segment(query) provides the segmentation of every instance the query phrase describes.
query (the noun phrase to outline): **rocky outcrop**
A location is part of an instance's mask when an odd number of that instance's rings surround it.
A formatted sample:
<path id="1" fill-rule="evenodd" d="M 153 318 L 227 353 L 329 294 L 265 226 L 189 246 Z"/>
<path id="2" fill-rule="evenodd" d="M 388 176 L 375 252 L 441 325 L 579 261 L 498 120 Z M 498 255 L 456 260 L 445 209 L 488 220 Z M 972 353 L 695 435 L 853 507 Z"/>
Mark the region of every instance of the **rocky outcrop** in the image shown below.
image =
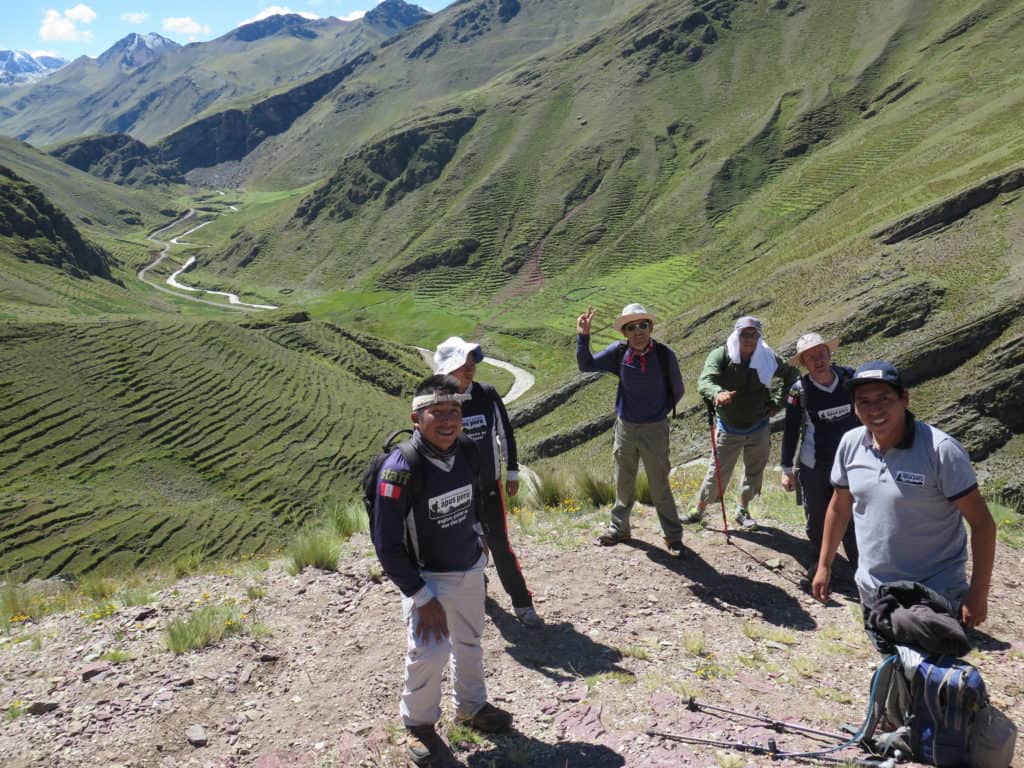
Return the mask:
<path id="1" fill-rule="evenodd" d="M 613 427 L 617 415 L 613 412 L 584 423 L 572 429 L 546 437 L 531 445 L 526 446 L 523 450 L 523 458 L 528 461 L 556 456 L 561 454 L 596 437 Z"/>
<path id="2" fill-rule="evenodd" d="M 886 244 L 895 244 L 914 236 L 932 232 L 949 225 L 966 216 L 974 210 L 991 202 L 1001 195 L 1024 187 L 1024 167 L 1019 167 L 998 175 L 935 204 L 914 213 L 874 233 L 872 237 L 879 239 Z"/>
<path id="3" fill-rule="evenodd" d="M 90 136 L 68 142 L 50 150 L 49 154 L 78 169 L 112 182 L 129 186 L 171 183 L 184 183 L 184 178 L 173 164 L 161 162 L 156 152 L 143 143 L 124 134 Z"/>
<path id="4" fill-rule="evenodd" d="M 900 287 L 868 300 L 846 317 L 823 326 L 820 331 L 823 336 L 840 336 L 845 345 L 862 341 L 876 334 L 891 337 L 922 327 L 928 317 L 941 301 L 944 291 L 927 283 L 918 283 Z"/>
<path id="5" fill-rule="evenodd" d="M 402 0 L 384 0 L 371 10 L 367 12 L 363 18 L 363 22 L 378 28 L 391 31 L 400 31 L 431 17 L 430 12 L 416 5 L 407 3 Z"/>
<path id="6" fill-rule="evenodd" d="M 285 132 L 296 119 L 307 111 L 320 99 L 364 65 L 375 59 L 371 53 L 363 53 L 341 67 L 301 85 L 244 109 L 227 110 L 196 121 L 165 138 L 154 147 L 161 162 L 175 165 L 183 173 L 196 168 L 213 166 L 223 162 L 241 159 L 269 137 Z"/>
<path id="7" fill-rule="evenodd" d="M 519 13 L 520 7 L 518 0 L 485 0 L 477 3 L 464 3 L 465 7 L 455 13 L 450 22 L 413 47 L 406 55 L 408 59 L 427 59 L 433 57 L 443 46 L 453 44 L 463 44 L 488 33 L 498 24 L 506 23 Z"/>
<path id="8" fill-rule="evenodd" d="M 462 238 L 448 246 L 420 257 L 398 269 L 388 272 L 377 281 L 383 286 L 393 287 L 406 282 L 416 275 L 438 267 L 456 267 L 477 264 L 479 259 L 474 257 L 480 246 L 480 241 L 470 238 Z"/>
<path id="9" fill-rule="evenodd" d="M 102 249 L 86 242 L 66 215 L 52 204 L 38 188 L 18 176 L 8 168 L 0 165 L 0 249 L 8 250 L 22 260 L 36 262 L 63 269 L 76 277 L 95 276 L 110 280 L 110 256 Z"/>
<path id="10" fill-rule="evenodd" d="M 513 427 L 517 429 L 532 423 L 566 402 L 581 389 L 599 380 L 602 373 L 582 373 L 575 376 L 565 384 L 550 392 L 538 397 L 534 398 L 520 406 L 510 413 L 510 419 Z"/>
<path id="11" fill-rule="evenodd" d="M 438 178 L 455 153 L 459 143 L 477 121 L 477 115 L 454 109 L 431 122 L 412 127 L 378 140 L 345 159 L 337 172 L 322 186 L 302 201 L 291 222 L 311 223 L 322 216 L 341 221 L 351 218 L 360 207 L 383 197 L 387 206 L 393 205 L 410 192 Z"/>

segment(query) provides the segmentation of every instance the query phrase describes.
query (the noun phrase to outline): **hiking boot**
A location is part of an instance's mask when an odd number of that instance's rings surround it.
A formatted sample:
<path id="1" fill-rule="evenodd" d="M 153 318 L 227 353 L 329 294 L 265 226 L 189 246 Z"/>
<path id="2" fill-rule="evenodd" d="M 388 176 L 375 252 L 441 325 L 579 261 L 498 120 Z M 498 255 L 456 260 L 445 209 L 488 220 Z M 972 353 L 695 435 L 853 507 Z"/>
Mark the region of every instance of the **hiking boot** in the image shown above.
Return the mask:
<path id="1" fill-rule="evenodd" d="M 433 725 L 420 725 L 416 726 L 406 726 L 406 740 L 407 756 L 415 765 L 420 767 L 437 768 L 443 765 L 443 749 L 441 739 L 437 734 Z"/>
<path id="2" fill-rule="evenodd" d="M 704 519 L 705 512 L 695 506 L 684 516 L 682 517 L 681 522 L 684 524 L 701 523 Z"/>
<path id="3" fill-rule="evenodd" d="M 745 530 L 757 530 L 757 522 L 751 517 L 747 508 L 741 506 L 738 507 L 734 518 L 737 525 L 738 525 Z"/>
<path id="4" fill-rule="evenodd" d="M 507 732 L 511 727 L 513 719 L 511 714 L 486 702 L 481 709 L 471 717 L 456 716 L 455 724 L 466 726 L 485 733 L 493 734 Z"/>
<path id="5" fill-rule="evenodd" d="M 631 537 L 629 532 L 622 532 L 610 526 L 597 539 L 599 545 L 604 546 L 612 546 L 629 541 Z"/>
<path id="6" fill-rule="evenodd" d="M 668 541 L 666 538 L 665 545 L 670 554 L 680 558 L 685 556 L 685 548 L 681 540 Z"/>
<path id="7" fill-rule="evenodd" d="M 538 628 L 544 626 L 544 619 L 538 614 L 533 606 L 514 607 L 514 612 L 517 618 L 525 627 L 532 628 Z"/>

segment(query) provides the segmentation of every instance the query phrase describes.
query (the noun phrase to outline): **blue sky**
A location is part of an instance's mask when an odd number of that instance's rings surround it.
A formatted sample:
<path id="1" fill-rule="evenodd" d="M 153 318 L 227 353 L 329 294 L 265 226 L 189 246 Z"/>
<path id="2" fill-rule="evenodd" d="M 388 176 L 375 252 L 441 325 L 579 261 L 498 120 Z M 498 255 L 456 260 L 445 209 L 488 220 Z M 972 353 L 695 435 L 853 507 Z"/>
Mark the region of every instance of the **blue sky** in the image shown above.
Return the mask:
<path id="1" fill-rule="evenodd" d="M 59 2 L 28 0 L 7 0 L 0 25 L 0 50 L 12 49 L 55 55 L 71 60 L 81 55 L 97 56 L 119 39 L 132 32 L 156 32 L 181 44 L 209 40 L 222 35 L 243 23 L 277 13 L 301 13 L 308 16 L 356 19 L 376 4 L 378 0 L 142 0 L 66 0 Z M 442 8 L 451 0 L 407 0 L 434 12 Z"/>

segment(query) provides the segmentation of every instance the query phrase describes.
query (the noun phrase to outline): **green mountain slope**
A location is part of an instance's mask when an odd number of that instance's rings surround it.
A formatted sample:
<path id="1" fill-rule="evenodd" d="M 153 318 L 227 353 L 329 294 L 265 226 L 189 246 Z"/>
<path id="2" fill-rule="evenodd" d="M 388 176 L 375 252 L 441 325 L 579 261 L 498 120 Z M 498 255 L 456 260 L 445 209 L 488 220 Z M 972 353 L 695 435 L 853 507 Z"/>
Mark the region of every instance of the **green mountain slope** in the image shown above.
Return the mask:
<path id="1" fill-rule="evenodd" d="M 5 480 L 0 494 L 1 570 L 29 576 L 128 567 L 190 551 L 229 557 L 282 543 L 284 533 L 349 495 L 365 460 L 387 430 L 407 421 L 410 389 L 423 372 L 418 354 L 323 323 L 168 322 L 156 320 L 104 323 L 9 325 L 2 327 L 0 390 L 6 404 L 0 417 L 0 474 Z"/>
<path id="2" fill-rule="evenodd" d="M 0 132 L 40 146 L 88 134 L 128 133 L 147 143 L 167 134 L 223 103 L 246 99 L 253 94 L 309 79 L 371 48 L 423 15 L 400 0 L 390 0 L 357 22 L 343 22 L 333 17 L 310 21 L 297 15 L 277 16 L 239 28 L 213 41 L 187 46 L 134 66 L 126 66 L 119 57 L 81 58 L 43 82 L 0 96 Z"/>

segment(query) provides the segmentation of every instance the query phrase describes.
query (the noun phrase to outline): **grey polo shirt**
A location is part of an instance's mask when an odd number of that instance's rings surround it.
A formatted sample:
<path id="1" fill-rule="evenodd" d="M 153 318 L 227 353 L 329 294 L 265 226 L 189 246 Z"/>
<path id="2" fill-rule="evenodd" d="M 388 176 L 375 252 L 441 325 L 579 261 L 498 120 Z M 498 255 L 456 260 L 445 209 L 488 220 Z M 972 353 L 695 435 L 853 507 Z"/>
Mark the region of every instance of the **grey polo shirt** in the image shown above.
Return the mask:
<path id="1" fill-rule="evenodd" d="M 831 472 L 831 485 L 848 489 L 853 497 L 853 514 L 860 561 L 855 578 L 864 605 L 872 606 L 878 585 L 904 579 L 923 583 L 958 604 L 966 592 L 967 537 L 961 514 L 953 502 L 978 487 L 967 453 L 954 438 L 908 415 L 907 431 L 901 443 L 884 452 L 875 450 L 870 432 L 863 426 L 848 431 L 841 440 Z"/>

